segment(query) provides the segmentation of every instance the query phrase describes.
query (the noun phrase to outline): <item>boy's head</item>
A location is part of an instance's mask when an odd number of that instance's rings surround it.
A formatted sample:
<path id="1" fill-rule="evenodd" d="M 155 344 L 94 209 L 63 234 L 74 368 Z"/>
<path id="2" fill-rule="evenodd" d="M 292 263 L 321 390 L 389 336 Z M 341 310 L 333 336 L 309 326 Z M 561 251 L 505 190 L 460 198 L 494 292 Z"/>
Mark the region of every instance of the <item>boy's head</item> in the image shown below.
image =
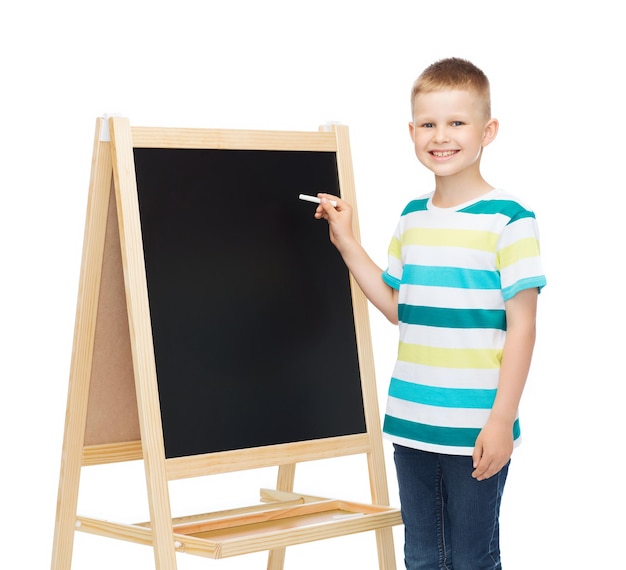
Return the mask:
<path id="1" fill-rule="evenodd" d="M 423 71 L 414 83 L 411 92 L 411 113 L 413 117 L 415 110 L 415 99 L 420 94 L 443 90 L 462 90 L 474 92 L 484 101 L 485 120 L 491 118 L 490 87 L 489 80 L 481 70 L 469 61 L 459 58 L 446 58 L 432 64 Z"/>

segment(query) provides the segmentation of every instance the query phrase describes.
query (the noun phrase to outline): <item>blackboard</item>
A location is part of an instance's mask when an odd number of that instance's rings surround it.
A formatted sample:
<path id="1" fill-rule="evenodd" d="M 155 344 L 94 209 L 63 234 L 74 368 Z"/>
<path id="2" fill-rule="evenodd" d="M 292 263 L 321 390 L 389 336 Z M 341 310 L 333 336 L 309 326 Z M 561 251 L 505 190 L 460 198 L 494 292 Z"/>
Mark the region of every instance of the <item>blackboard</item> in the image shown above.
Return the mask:
<path id="1" fill-rule="evenodd" d="M 315 132 L 132 127 L 126 118 L 97 119 L 82 258 L 52 558 L 53 570 L 69 570 L 76 530 L 153 546 L 156 568 L 176 569 L 178 552 L 220 558 L 269 550 L 267 569 L 282 570 L 287 546 L 371 530 L 375 531 L 380 570 L 396 569 L 391 526 L 402 523 L 400 510 L 389 506 L 366 301 L 329 241 L 327 224 L 313 219 L 314 204 L 298 200 L 299 193 L 314 194 L 322 190 L 342 195 L 356 207 L 356 200 L 347 126 L 329 124 Z M 144 463 L 151 521 L 133 525 L 77 515 L 81 467 L 139 460 Z M 178 479 L 277 466 L 276 490 L 261 489 L 262 504 L 172 518 L 168 482 Z M 366 453 L 372 505 L 310 497 L 293 492 L 297 463 Z M 357 209 L 353 208 L 353 231 L 359 237 Z M 336 517 L 337 510 L 352 516 Z"/>
<path id="2" fill-rule="evenodd" d="M 337 251 L 329 242 L 327 224 L 313 219 L 315 205 L 297 199 L 300 193 L 315 195 L 321 191 L 340 195 L 336 152 L 175 148 L 134 148 L 134 157 L 149 303 L 166 458 L 170 458 L 363 433 L 366 429 L 349 275 Z"/>

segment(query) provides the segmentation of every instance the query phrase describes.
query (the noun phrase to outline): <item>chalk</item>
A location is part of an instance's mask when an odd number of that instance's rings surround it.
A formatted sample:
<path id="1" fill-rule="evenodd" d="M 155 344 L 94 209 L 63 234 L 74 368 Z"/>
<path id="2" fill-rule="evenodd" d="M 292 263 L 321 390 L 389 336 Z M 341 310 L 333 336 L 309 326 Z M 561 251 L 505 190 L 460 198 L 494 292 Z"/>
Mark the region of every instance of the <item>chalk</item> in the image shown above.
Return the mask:
<path id="1" fill-rule="evenodd" d="M 321 202 L 320 198 L 313 196 L 303 194 L 299 194 L 299 199 L 319 204 Z M 330 200 L 330 202 L 333 207 L 337 207 L 337 202 L 334 200 Z"/>

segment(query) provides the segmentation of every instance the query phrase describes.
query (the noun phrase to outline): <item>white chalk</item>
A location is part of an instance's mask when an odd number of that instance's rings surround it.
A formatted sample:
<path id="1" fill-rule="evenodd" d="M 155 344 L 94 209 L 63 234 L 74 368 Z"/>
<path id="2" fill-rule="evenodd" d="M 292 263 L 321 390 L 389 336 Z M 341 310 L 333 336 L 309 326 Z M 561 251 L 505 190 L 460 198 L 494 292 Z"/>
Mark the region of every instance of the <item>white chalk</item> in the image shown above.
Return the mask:
<path id="1" fill-rule="evenodd" d="M 313 196 L 303 194 L 299 194 L 299 199 L 319 204 L 321 202 L 320 198 Z M 335 200 L 331 200 L 330 202 L 333 207 L 337 207 L 337 203 Z"/>

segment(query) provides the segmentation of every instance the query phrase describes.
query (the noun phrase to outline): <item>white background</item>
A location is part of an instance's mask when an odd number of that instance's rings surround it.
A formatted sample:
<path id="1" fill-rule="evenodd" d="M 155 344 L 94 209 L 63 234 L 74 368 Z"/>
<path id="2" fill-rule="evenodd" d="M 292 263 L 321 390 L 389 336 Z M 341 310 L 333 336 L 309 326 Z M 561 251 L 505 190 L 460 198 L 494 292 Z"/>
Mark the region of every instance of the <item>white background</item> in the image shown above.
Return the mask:
<path id="1" fill-rule="evenodd" d="M 615 568 L 624 562 L 615 557 L 624 535 L 623 447 L 624 343 L 623 247 L 624 155 L 623 25 L 614 2 L 378 1 L 111 1 L 104 3 L 64 1 L 6 2 L 0 10 L 0 191 L 0 240 L 2 256 L 0 287 L 0 433 L 2 438 L 0 480 L 0 568 L 49 568 L 95 119 L 105 113 L 121 113 L 137 126 L 312 130 L 330 120 L 349 125 L 363 243 L 376 261 L 384 266 L 389 238 L 406 200 L 431 189 L 433 180 L 414 158 L 408 134 L 410 84 L 424 67 L 441 57 L 460 56 L 475 61 L 492 80 L 493 113 L 502 122 L 498 138 L 487 150 L 482 167 L 487 180 L 524 198 L 537 213 L 548 285 L 540 297 L 538 341 L 522 409 L 523 445 L 515 452 L 502 508 L 503 558 L 506 570 Z M 140 462 L 83 470 L 79 513 L 130 522 L 145 518 L 145 486 Z M 274 469 L 170 484 L 174 515 L 188 514 L 235 501 L 256 501 L 259 487 L 274 487 L 276 473 Z M 373 533 L 288 548 L 286 569 L 377 568 Z M 369 500 L 365 461 L 354 458 L 300 466 L 295 477 L 297 491 L 347 499 Z M 73 569 L 153 568 L 152 550 L 148 547 L 77 533 Z M 395 351 L 396 330 L 372 310 L 373 337 L 381 407 Z M 265 553 L 218 561 L 179 554 L 179 569 L 264 569 Z M 391 503 L 399 505 L 389 446 L 385 444 Z M 401 568 L 402 528 L 394 529 L 398 562 Z"/>

